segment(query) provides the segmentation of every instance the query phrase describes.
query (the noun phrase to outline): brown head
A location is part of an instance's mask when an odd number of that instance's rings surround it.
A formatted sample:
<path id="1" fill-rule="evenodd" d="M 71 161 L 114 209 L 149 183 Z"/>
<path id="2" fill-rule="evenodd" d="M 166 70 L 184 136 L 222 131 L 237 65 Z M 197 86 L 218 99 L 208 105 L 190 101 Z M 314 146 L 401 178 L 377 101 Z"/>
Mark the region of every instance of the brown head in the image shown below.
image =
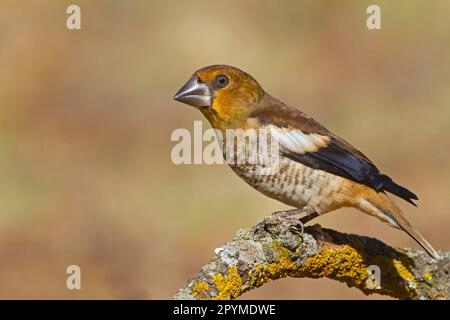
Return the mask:
<path id="1" fill-rule="evenodd" d="M 225 65 L 212 65 L 198 70 L 176 94 L 174 99 L 200 109 L 200 110 L 211 123 L 213 127 L 222 129 L 239 126 L 240 123 L 246 119 L 247 115 L 256 109 L 260 100 L 264 95 L 264 91 L 254 78 L 248 74 L 234 67 Z"/>

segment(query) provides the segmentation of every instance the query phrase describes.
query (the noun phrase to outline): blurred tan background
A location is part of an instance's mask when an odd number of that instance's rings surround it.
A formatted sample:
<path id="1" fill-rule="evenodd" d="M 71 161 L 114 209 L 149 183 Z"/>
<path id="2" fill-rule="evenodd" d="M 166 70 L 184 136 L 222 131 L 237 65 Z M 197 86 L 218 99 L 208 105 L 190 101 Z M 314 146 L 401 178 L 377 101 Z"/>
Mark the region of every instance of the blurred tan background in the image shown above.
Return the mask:
<path id="1" fill-rule="evenodd" d="M 450 250 L 450 34 L 450 1 L 376 1 L 382 8 L 382 31 L 369 31 L 366 27 L 366 7 L 374 1 L 159 1 L 17 1 L 1 0 L 0 12 L 0 298 L 126 298 L 167 299 L 213 256 L 213 250 L 231 238 L 238 228 L 253 225 L 269 213 L 286 207 L 257 193 L 238 178 L 225 166 L 190 165 L 176 166 L 170 161 L 171 133 L 176 128 L 193 128 L 193 120 L 204 120 L 197 110 L 172 101 L 172 96 L 196 69 L 209 64 L 222 63 L 234 65 L 252 74 L 268 92 L 313 116 L 366 153 L 382 170 L 419 195 L 419 207 L 415 208 L 399 200 L 411 220 L 436 248 Z M 241 298 L 312 299 L 383 298 L 375 295 L 367 297 L 355 290 L 330 280 L 287 279 L 273 282 Z M 342 210 L 316 220 L 322 225 L 342 231 L 377 237 L 394 246 L 417 246 L 408 236 L 354 210 Z M 66 7 L 74 3 L 81 5 L 82 31 L 66 30 Z M 66 290 L 66 266 L 78 264 L 82 271 L 82 291 Z"/>

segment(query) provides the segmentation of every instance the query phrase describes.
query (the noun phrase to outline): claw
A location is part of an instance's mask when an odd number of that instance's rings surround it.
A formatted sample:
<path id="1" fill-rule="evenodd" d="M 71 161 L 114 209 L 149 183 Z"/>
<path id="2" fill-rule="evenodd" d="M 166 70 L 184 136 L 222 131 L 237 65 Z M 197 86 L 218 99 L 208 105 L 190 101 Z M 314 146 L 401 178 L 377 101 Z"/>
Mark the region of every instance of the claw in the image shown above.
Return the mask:
<path id="1" fill-rule="evenodd" d="M 265 229 L 266 225 L 266 221 L 264 219 L 263 221 L 259 223 L 250 229 L 253 233 L 254 235 L 257 231 L 257 230 L 261 229 Z"/>
<path id="2" fill-rule="evenodd" d="M 290 220 L 292 225 L 291 224 L 291 229 L 292 231 L 297 233 L 301 236 L 303 236 L 304 232 L 304 225 L 301 221 L 300 219 L 299 219 L 292 218 L 288 220 Z M 301 231 L 299 233 L 298 226 L 300 226 Z"/>

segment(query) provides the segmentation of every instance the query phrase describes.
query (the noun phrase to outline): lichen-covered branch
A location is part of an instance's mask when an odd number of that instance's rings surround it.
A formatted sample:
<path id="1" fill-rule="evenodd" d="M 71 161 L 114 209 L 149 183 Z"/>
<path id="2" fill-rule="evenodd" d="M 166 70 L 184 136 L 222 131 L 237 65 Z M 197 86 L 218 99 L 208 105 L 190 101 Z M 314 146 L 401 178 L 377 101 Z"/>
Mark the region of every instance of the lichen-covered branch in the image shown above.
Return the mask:
<path id="1" fill-rule="evenodd" d="M 323 229 L 318 225 L 306 227 L 303 234 L 296 219 L 283 219 L 272 215 L 253 228 L 239 230 L 234 239 L 215 251 L 216 255 L 200 272 L 190 279 L 185 287 L 179 290 L 173 299 L 235 299 L 245 292 L 256 288 L 271 280 L 287 277 L 300 277 L 318 278 L 325 277 L 343 282 L 362 291 L 366 294 L 377 293 L 401 299 L 450 299 L 450 253 L 441 251 L 442 260 L 434 261 L 424 252 L 412 249 L 395 249 L 376 239 L 361 236 L 342 233 L 328 229 Z M 378 266 L 380 273 L 379 284 L 376 280 L 376 274 L 369 272 L 369 266 Z"/>

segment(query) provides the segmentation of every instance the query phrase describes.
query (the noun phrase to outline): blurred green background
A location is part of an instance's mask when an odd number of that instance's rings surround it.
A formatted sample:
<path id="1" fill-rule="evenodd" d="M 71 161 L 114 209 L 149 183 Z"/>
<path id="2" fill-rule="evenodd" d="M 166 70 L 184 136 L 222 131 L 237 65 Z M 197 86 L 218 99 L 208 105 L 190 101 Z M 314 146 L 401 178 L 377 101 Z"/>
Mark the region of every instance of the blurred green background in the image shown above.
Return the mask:
<path id="1" fill-rule="evenodd" d="M 204 120 L 197 110 L 172 101 L 172 96 L 196 69 L 209 64 L 224 63 L 236 66 L 252 74 L 269 93 L 313 116 L 367 154 L 383 171 L 418 194 L 420 198 L 418 209 L 399 201 L 413 223 L 437 249 L 450 249 L 450 202 L 450 1 L 375 1 L 382 9 L 382 30 L 370 31 L 366 28 L 366 9 L 373 1 L 115 1 L 98 0 L 59 1 L 19 1 L 1 0 L 0 12 L 0 298 L 137 298 L 164 299 L 170 297 L 214 255 L 213 250 L 231 238 L 238 228 L 253 225 L 269 213 L 287 207 L 261 195 L 249 187 L 224 165 L 173 165 L 170 158 L 172 131 L 177 128 L 193 129 L 193 120 Z M 360 298 L 371 299 L 382 298 L 375 295 L 367 297 L 355 290 L 330 280 L 287 279 L 271 282 L 241 298 L 332 299 Z M 395 246 L 417 246 L 408 236 L 350 208 L 317 219 L 321 225 L 343 231 L 376 237 Z M 77 3 L 82 9 L 82 30 L 66 30 L 66 6 Z M 66 290 L 66 267 L 71 264 L 80 265 L 82 272 L 82 290 Z"/>

